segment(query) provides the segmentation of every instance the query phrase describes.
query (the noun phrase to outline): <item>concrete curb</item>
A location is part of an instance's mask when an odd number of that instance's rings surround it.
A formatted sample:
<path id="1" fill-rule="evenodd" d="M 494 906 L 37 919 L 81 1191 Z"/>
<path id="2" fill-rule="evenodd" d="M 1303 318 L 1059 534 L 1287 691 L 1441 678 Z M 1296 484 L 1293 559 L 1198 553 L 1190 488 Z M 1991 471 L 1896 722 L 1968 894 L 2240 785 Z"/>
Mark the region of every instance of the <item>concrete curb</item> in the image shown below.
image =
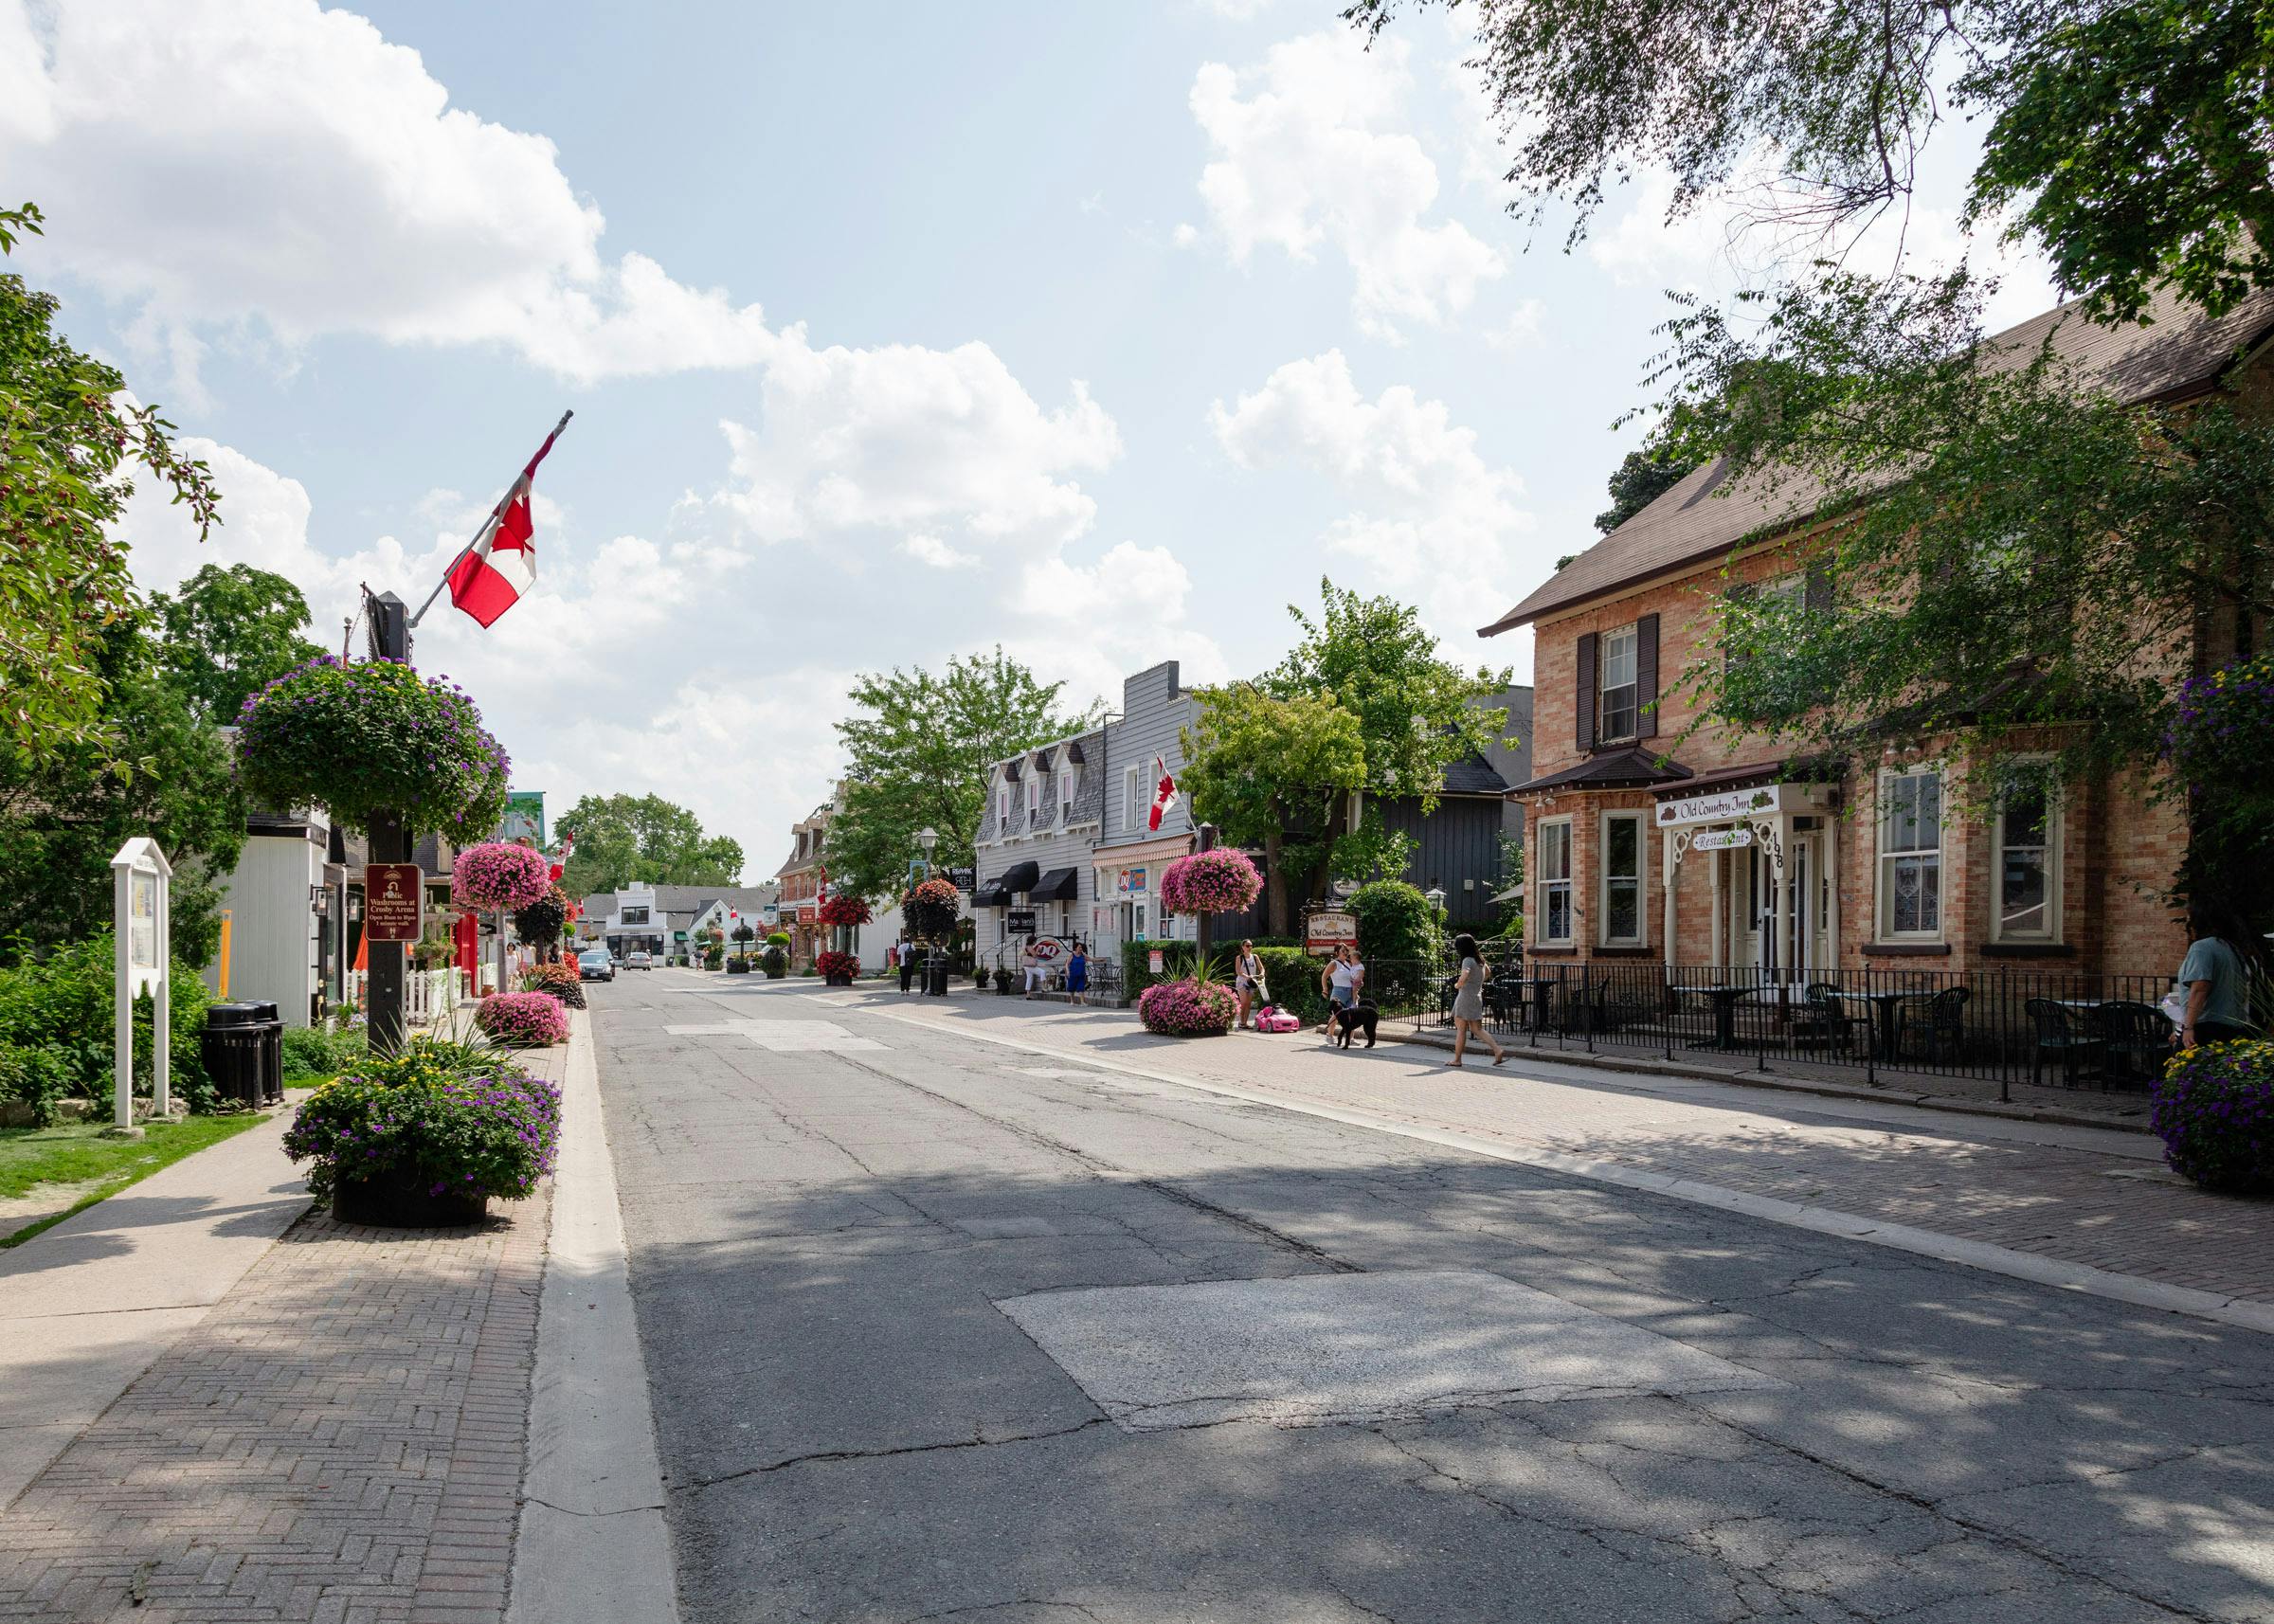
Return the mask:
<path id="1" fill-rule="evenodd" d="M 1757 1070 L 1713 1072 L 1639 1056 L 1539 1049 L 1525 1045 L 1507 1044 L 1511 1055 L 1523 1055 L 1543 1064 L 1555 1064 L 1635 1074 L 1773 1089 L 1832 1098 L 1922 1108 L 1955 1114 L 2146 1134 L 2153 1132 L 2145 1119 L 1967 1099 L 1961 1097 L 1809 1079 Z M 1382 1035 L 1397 1041 L 1451 1049 L 1452 1035 L 1428 1030 L 1392 1033 Z"/>
<path id="2" fill-rule="evenodd" d="M 574 1011 L 564 1088 L 562 1148 L 554 1183 L 550 1246 L 542 1290 L 520 1520 L 514 1548 L 508 1619 L 514 1624 L 618 1624 L 624 1620 L 675 1624 L 679 1617 L 646 1375 L 628 1283 L 628 1260 L 600 1095 L 587 1011 Z"/>
<path id="3" fill-rule="evenodd" d="M 1505 1144 L 1471 1134 L 1404 1123 L 1348 1109 L 1299 1101 L 1211 1080 L 1200 1080 L 1098 1056 L 873 1008 L 871 1015 L 1146 1080 L 1386 1133 L 1612 1186 L 1633 1189 L 1827 1236 L 1860 1241 L 2037 1284 L 2274 1335 L 2274 1304 L 2233 1298 L 1863 1217 L 1546 1149 Z"/>

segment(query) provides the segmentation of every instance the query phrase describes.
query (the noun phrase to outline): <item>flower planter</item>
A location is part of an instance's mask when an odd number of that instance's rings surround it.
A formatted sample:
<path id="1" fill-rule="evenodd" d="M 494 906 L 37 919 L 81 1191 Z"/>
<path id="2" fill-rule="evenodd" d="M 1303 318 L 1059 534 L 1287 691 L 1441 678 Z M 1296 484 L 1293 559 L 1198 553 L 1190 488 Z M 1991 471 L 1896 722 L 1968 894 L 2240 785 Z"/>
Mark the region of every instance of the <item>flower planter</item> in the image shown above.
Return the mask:
<path id="1" fill-rule="evenodd" d="M 824 983 L 829 986 L 852 986 L 854 978 L 850 975 L 842 972 L 833 972 L 824 976 Z"/>
<path id="2" fill-rule="evenodd" d="M 482 1221 L 487 1217 L 488 1198 L 445 1189 L 440 1196 L 433 1193 L 434 1179 L 426 1176 L 392 1173 L 373 1180 L 342 1182 L 334 1190 L 332 1203 L 334 1219 L 342 1223 L 404 1228 L 462 1227 Z"/>

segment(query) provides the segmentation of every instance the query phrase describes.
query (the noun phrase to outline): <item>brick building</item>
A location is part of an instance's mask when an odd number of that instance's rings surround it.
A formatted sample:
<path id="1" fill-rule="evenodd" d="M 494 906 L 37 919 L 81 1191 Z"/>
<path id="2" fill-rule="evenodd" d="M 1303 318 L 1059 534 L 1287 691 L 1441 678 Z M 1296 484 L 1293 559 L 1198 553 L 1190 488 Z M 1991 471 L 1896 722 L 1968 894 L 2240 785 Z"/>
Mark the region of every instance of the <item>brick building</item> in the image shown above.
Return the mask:
<path id="1" fill-rule="evenodd" d="M 1704 966 L 1755 966 L 1785 983 L 1828 970 L 1907 967 L 1972 971 L 2026 961 L 2090 973 L 2162 973 L 2177 963 L 2186 937 L 2163 898 L 2185 843 L 2180 814 L 2127 776 L 2016 793 L 1982 816 L 1960 811 L 1937 762 L 1894 753 L 1866 761 L 1772 744 L 1709 722 L 1690 732 L 1697 707 L 1673 678 L 1713 651 L 1715 600 L 1730 589 L 1789 593 L 1813 605 L 1831 589 L 1823 571 L 1807 567 L 1806 524 L 1779 527 L 1774 494 L 1742 482 L 1723 493 L 1724 463 L 1704 465 L 1576 559 L 1479 635 L 1534 627 L 1536 642 L 1532 776 L 1516 787 L 1527 818 L 1527 953 L 1546 962 L 1634 959 Z M 2045 338 L 2123 401 L 2187 402 L 2244 380 L 2263 388 L 2261 348 L 2274 329 L 2274 297 L 2261 295 L 2216 322 L 2159 306 L 2153 326 L 2094 327 L 2066 306 L 2003 334 L 1994 342 L 2032 348 Z M 2175 667 L 2207 663 L 2200 649 L 2176 651 Z"/>

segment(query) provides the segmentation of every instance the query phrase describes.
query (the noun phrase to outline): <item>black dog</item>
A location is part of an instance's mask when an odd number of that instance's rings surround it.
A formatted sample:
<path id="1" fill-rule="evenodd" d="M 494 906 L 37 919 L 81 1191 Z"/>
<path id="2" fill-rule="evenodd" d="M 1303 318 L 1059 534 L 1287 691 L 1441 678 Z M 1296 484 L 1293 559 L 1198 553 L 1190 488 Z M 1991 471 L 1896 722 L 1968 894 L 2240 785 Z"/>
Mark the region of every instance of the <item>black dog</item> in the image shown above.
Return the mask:
<path id="1" fill-rule="evenodd" d="M 1377 1006 L 1363 1002 L 1351 1006 L 1335 1008 L 1332 1017 L 1335 1038 L 1341 1048 L 1348 1049 L 1358 1030 L 1363 1027 L 1366 1040 L 1365 1045 L 1369 1049 L 1375 1046 L 1379 1012 Z"/>

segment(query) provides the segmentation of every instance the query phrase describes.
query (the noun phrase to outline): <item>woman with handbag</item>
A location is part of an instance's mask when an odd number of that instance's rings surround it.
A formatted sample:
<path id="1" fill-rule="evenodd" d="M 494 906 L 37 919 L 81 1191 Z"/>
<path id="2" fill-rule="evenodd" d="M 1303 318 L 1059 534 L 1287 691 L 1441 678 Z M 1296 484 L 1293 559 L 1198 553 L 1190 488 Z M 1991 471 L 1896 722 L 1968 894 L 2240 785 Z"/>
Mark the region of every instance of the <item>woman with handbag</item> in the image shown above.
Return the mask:
<path id="1" fill-rule="evenodd" d="M 1237 1000 L 1236 1024 L 1239 1029 L 1251 1029 L 1251 1012 L 1268 994 L 1262 964 L 1250 940 L 1242 939 L 1235 964 L 1235 988 Z"/>

